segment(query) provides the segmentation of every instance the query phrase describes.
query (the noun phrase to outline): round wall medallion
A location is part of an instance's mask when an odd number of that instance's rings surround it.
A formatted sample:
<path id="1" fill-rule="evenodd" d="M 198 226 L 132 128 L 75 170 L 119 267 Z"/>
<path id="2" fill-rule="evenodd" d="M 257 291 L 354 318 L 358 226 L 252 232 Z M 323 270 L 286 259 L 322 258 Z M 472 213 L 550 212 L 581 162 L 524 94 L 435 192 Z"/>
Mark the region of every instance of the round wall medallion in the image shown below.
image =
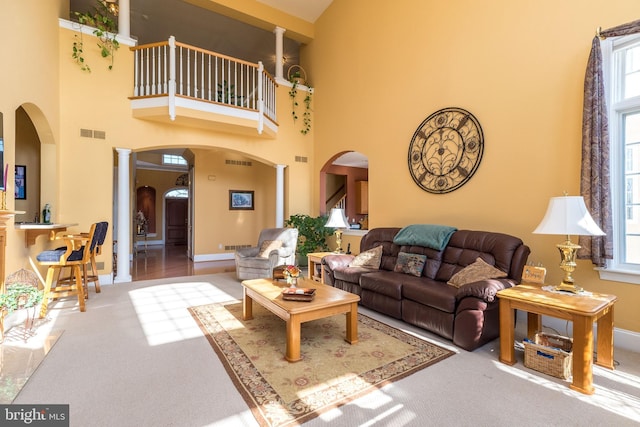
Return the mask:
<path id="1" fill-rule="evenodd" d="M 451 192 L 459 188 L 469 180 L 478 168 L 483 154 L 484 141 L 481 127 L 477 119 L 469 112 L 460 108 L 451 107 L 437 111 L 425 119 L 416 130 L 410 142 L 408 153 L 408 164 L 411 175 L 416 184 L 426 191 L 439 194 Z"/>

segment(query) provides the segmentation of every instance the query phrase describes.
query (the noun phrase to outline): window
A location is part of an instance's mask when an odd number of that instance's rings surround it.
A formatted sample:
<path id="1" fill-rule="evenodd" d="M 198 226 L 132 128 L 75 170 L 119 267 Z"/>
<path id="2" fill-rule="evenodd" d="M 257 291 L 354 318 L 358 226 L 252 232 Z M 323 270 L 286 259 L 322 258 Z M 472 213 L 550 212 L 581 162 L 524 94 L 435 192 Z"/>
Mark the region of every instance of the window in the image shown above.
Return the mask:
<path id="1" fill-rule="evenodd" d="M 640 208 L 640 35 L 631 36 L 608 39 L 602 42 L 603 58 L 603 67 L 609 113 L 609 131 L 611 147 L 611 178 L 613 213 L 614 243 L 614 259 L 608 264 L 608 269 L 629 274 L 633 279 L 616 279 L 640 284 Z"/>
<path id="2" fill-rule="evenodd" d="M 186 189 L 175 189 L 168 191 L 165 196 L 165 198 L 188 198 L 188 190 Z"/>
<path id="3" fill-rule="evenodd" d="M 187 165 L 187 161 L 182 156 L 166 154 L 163 154 L 162 161 L 163 165 Z"/>

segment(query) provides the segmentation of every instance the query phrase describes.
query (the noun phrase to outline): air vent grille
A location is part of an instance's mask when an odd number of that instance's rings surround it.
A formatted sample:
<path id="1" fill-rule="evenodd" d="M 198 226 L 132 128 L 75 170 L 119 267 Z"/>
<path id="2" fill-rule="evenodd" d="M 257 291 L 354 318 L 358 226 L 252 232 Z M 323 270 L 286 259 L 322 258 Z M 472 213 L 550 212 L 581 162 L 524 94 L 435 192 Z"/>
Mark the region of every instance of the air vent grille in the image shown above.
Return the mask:
<path id="1" fill-rule="evenodd" d="M 228 159 L 224 161 L 227 165 L 244 166 L 248 166 L 248 167 L 252 166 L 252 162 L 250 161 L 232 160 Z"/>
<path id="2" fill-rule="evenodd" d="M 80 129 L 80 135 L 81 137 L 85 137 L 92 138 L 93 136 L 93 131 L 89 129 Z"/>
<path id="3" fill-rule="evenodd" d="M 225 245 L 224 249 L 227 251 L 236 250 L 238 249 L 251 247 L 251 245 Z"/>
<path id="4" fill-rule="evenodd" d="M 308 162 L 308 158 L 305 156 L 295 156 L 295 161 L 297 162 L 306 163 Z"/>

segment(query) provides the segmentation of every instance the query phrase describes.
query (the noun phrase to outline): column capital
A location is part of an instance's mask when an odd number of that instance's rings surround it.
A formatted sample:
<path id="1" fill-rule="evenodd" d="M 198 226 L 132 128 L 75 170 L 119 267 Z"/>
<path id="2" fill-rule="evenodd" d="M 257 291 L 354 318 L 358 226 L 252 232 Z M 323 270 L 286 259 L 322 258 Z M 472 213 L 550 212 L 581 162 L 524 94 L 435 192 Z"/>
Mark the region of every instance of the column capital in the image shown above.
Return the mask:
<path id="1" fill-rule="evenodd" d="M 283 34 L 286 32 L 286 29 L 278 26 L 276 26 L 273 31 L 276 34 L 282 35 Z"/>

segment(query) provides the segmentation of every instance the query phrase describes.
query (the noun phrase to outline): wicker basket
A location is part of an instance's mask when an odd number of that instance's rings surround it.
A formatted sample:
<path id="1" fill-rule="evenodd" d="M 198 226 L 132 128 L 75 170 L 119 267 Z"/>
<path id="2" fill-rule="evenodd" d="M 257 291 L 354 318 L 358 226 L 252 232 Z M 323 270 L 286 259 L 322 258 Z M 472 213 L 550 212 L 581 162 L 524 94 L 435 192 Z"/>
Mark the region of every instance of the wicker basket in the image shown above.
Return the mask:
<path id="1" fill-rule="evenodd" d="M 295 81 L 301 85 L 305 85 L 307 76 L 305 70 L 301 66 L 297 65 L 292 65 L 287 72 L 287 79 L 291 82 Z"/>
<path id="2" fill-rule="evenodd" d="M 527 367 L 561 379 L 567 379 L 571 377 L 572 363 L 572 339 L 558 335 L 541 333 L 535 335 L 533 342 L 526 340 L 523 342 L 525 350 L 524 361 L 524 365 Z"/>

